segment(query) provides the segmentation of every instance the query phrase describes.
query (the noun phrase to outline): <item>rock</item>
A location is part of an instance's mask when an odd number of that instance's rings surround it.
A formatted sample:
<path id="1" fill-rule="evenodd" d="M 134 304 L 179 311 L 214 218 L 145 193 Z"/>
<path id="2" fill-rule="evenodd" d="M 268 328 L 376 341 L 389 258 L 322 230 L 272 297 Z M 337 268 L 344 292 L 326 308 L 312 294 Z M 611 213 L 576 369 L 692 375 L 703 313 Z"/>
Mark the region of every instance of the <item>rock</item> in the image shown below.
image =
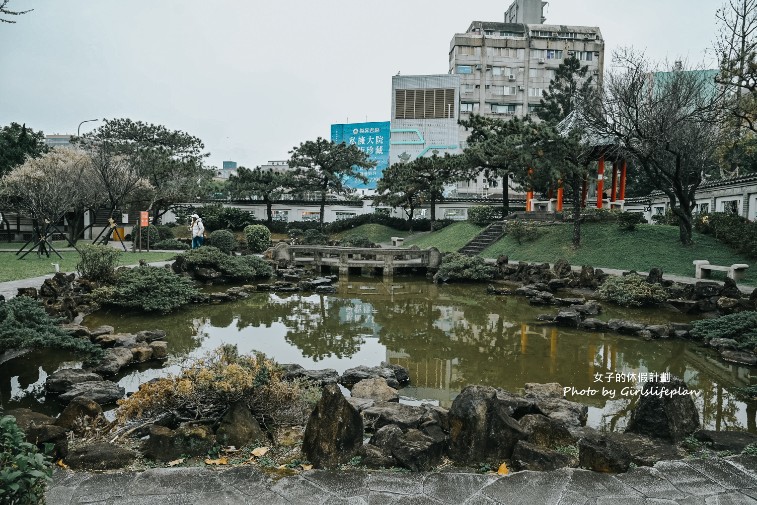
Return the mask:
<path id="1" fill-rule="evenodd" d="M 382 377 L 386 380 L 388 385 L 393 388 L 398 389 L 404 385 L 398 379 L 396 369 L 388 366 L 383 366 L 369 367 L 362 365 L 357 367 L 346 370 L 339 379 L 339 383 L 350 389 L 356 384 L 362 380 L 366 379 Z M 404 371 L 404 376 L 407 376 L 407 371 Z"/>
<path id="2" fill-rule="evenodd" d="M 708 299 L 712 297 L 717 297 L 721 295 L 722 287 L 718 283 L 710 281 L 700 281 L 696 282 L 694 290 L 694 299 L 699 300 Z"/>
<path id="3" fill-rule="evenodd" d="M 146 456 L 153 459 L 163 461 L 171 461 L 183 457 L 203 456 L 211 449 L 215 441 L 213 434 L 209 427 L 200 425 L 196 426 L 181 426 L 175 430 L 152 424 L 149 429 L 149 438 L 144 442 L 143 451 Z"/>
<path id="4" fill-rule="evenodd" d="M 586 329 L 590 330 L 599 331 L 604 331 L 608 329 L 608 324 L 604 321 L 598 319 L 592 318 L 588 318 L 583 320 L 579 326 Z"/>
<path id="5" fill-rule="evenodd" d="M 555 382 L 551 383 L 526 383 L 524 386 L 524 396 L 528 398 L 563 398 L 563 387 L 558 383 Z"/>
<path id="6" fill-rule="evenodd" d="M 311 414 L 306 428 L 302 448 L 302 452 L 311 463 L 317 468 L 331 468 L 348 461 L 357 453 L 363 442 L 363 420 L 360 413 L 347 401 L 336 383 L 324 386 L 322 397 Z"/>
<path id="7" fill-rule="evenodd" d="M 216 438 L 218 442 L 226 446 L 232 446 L 240 448 L 256 440 L 263 442 L 267 440 L 266 436 L 258 422 L 252 415 L 249 409 L 245 406 L 243 402 L 235 402 L 227 411 L 222 418 L 219 426 L 216 432 Z"/>
<path id="8" fill-rule="evenodd" d="M 686 457 L 686 453 L 676 445 L 663 440 L 633 433 L 609 433 L 607 437 L 625 448 L 631 456 L 631 462 L 639 466 L 652 466 L 659 461 L 670 460 L 678 460 Z"/>
<path id="9" fill-rule="evenodd" d="M 601 305 L 597 302 L 592 300 L 582 304 L 574 305 L 570 306 L 570 310 L 578 312 L 582 317 L 591 316 L 597 316 L 601 311 Z"/>
<path id="10" fill-rule="evenodd" d="M 73 469 L 78 470 L 110 470 L 123 468 L 133 463 L 137 456 L 136 452 L 121 447 L 107 442 L 101 443 L 93 443 L 71 450 L 65 460 L 66 464 Z"/>
<path id="11" fill-rule="evenodd" d="M 536 320 L 538 321 L 545 322 L 554 323 L 554 316 L 549 314 L 540 314 L 536 316 Z"/>
<path id="12" fill-rule="evenodd" d="M 14 417 L 18 426 L 22 431 L 26 432 L 32 424 L 40 425 L 47 424 L 53 424 L 55 420 L 51 417 L 31 410 L 27 408 L 20 408 L 8 410 L 2 413 L 3 416 L 8 415 Z"/>
<path id="13" fill-rule="evenodd" d="M 626 431 L 670 440 L 677 442 L 700 428 L 698 411 L 688 391 L 686 384 L 681 379 L 673 378 L 668 382 L 649 381 L 645 384 L 642 391 L 642 395 L 634 408 Z M 658 392 L 666 395 L 674 393 L 674 395 L 661 398 L 653 395 Z"/>
<path id="14" fill-rule="evenodd" d="M 512 454 L 512 460 L 516 467 L 521 470 L 542 471 L 550 471 L 569 466 L 571 462 L 571 457 L 547 448 L 538 446 L 521 440 L 517 442 Z"/>
<path id="15" fill-rule="evenodd" d="M 370 444 L 365 444 L 359 449 L 358 454 L 361 458 L 361 464 L 369 468 L 379 469 L 395 467 L 398 463 L 391 454 L 388 454 L 381 449 L 369 443 Z"/>
<path id="16" fill-rule="evenodd" d="M 595 272 L 593 267 L 589 266 L 582 266 L 578 281 L 580 286 L 586 288 L 596 289 L 598 284 L 595 276 Z"/>
<path id="17" fill-rule="evenodd" d="M 366 429 L 375 431 L 384 426 L 390 424 L 396 425 L 405 430 L 412 428 L 418 428 L 426 411 L 424 407 L 413 406 L 391 402 L 376 403 L 374 406 L 364 409 L 361 413 L 365 423 Z"/>
<path id="18" fill-rule="evenodd" d="M 721 350 L 720 353 L 721 357 L 726 361 L 739 364 L 751 366 L 757 365 L 757 357 L 754 353 L 745 351 L 725 350 Z"/>
<path id="19" fill-rule="evenodd" d="M 121 347 L 116 348 L 107 349 L 103 358 L 99 365 L 94 368 L 94 372 L 106 375 L 115 375 L 123 367 L 129 364 L 132 360 L 133 356 L 131 350 Z"/>
<path id="20" fill-rule="evenodd" d="M 436 465 L 440 463 L 444 448 L 444 443 L 437 441 L 416 429 L 410 429 L 405 432 L 395 425 L 387 425 L 378 430 L 370 440 L 370 444 L 379 448 L 384 455 L 391 455 L 400 465 L 413 471 L 427 471 Z"/>
<path id="21" fill-rule="evenodd" d="M 670 326 L 673 331 L 684 331 L 688 332 L 692 329 L 692 325 L 688 323 L 670 323 Z"/>
<path id="22" fill-rule="evenodd" d="M 715 296 L 708 298 L 704 298 L 697 301 L 697 310 L 701 312 L 713 312 L 717 311 L 717 301 L 719 300 L 719 296 Z"/>
<path id="23" fill-rule="evenodd" d="M 203 267 L 194 269 L 194 276 L 199 280 L 205 282 L 211 281 L 218 279 L 222 277 L 222 273 L 215 270 L 211 268 L 201 268 Z"/>
<path id="24" fill-rule="evenodd" d="M 742 298 L 743 294 L 736 284 L 735 280 L 726 276 L 724 284 L 720 293 L 720 296 L 729 298 L 738 299 Z"/>
<path id="25" fill-rule="evenodd" d="M 305 370 L 302 366 L 295 364 L 285 364 L 279 366 L 285 370 L 283 377 L 283 380 L 292 381 L 290 380 L 301 379 L 306 380 L 317 384 L 320 386 L 337 383 L 339 376 L 338 372 L 334 369 L 312 370 Z"/>
<path id="26" fill-rule="evenodd" d="M 585 298 L 561 298 L 555 297 L 553 301 L 554 301 L 556 305 L 561 306 L 565 306 L 569 307 L 575 305 L 580 305 L 585 304 L 586 300 Z"/>
<path id="27" fill-rule="evenodd" d="M 649 272 L 646 281 L 650 284 L 663 284 L 663 273 L 662 269 L 657 267 L 652 267 Z"/>
<path id="28" fill-rule="evenodd" d="M 82 337 L 91 338 L 91 333 L 89 329 L 85 326 L 78 324 L 70 323 L 60 325 L 61 329 L 65 330 L 73 336 L 78 337 Z"/>
<path id="29" fill-rule="evenodd" d="M 568 286 L 568 282 L 567 279 L 551 279 L 548 283 L 548 289 L 551 291 L 557 291 L 563 289 L 564 289 Z"/>
<path id="30" fill-rule="evenodd" d="M 149 343 L 149 346 L 152 351 L 152 359 L 159 360 L 167 359 L 168 355 L 168 346 L 167 342 L 161 341 L 154 341 Z"/>
<path id="31" fill-rule="evenodd" d="M 347 401 L 360 412 L 375 405 L 375 400 L 368 399 L 364 398 L 348 397 Z"/>
<path id="32" fill-rule="evenodd" d="M 50 424 L 43 424 L 39 425 L 32 423 L 25 432 L 26 436 L 26 441 L 37 446 L 39 448 L 44 450 L 46 444 L 52 444 L 53 448 L 52 452 L 50 456 L 55 459 L 65 458 L 68 452 L 68 437 L 65 429 L 59 426 Z"/>
<path id="33" fill-rule="evenodd" d="M 18 288 L 17 292 L 17 296 L 26 296 L 30 298 L 37 299 L 38 297 L 38 293 L 36 288 L 32 287 L 26 287 L 24 288 Z"/>
<path id="34" fill-rule="evenodd" d="M 45 385 L 46 390 L 53 393 L 61 393 L 67 391 L 75 384 L 94 381 L 101 381 L 102 377 L 98 374 L 80 369 L 73 369 L 72 368 L 59 370 L 50 375 L 46 378 Z"/>
<path id="35" fill-rule="evenodd" d="M 627 334 L 636 334 L 641 331 L 646 329 L 646 327 L 643 323 L 619 319 L 610 319 L 607 324 L 609 330 Z"/>
<path id="36" fill-rule="evenodd" d="M 668 338 L 670 334 L 670 327 L 666 325 L 649 325 L 645 328 L 650 334 L 652 338 Z"/>
<path id="37" fill-rule="evenodd" d="M 735 298 L 719 297 L 716 303 L 717 309 L 721 312 L 725 314 L 729 314 L 740 311 L 742 307 L 739 299 Z"/>
<path id="38" fill-rule="evenodd" d="M 410 383 L 410 378 L 408 370 L 406 368 L 396 364 L 392 364 L 387 362 L 381 362 L 380 366 L 382 367 L 391 369 L 394 373 L 394 377 L 400 385 L 400 387 L 404 387 Z"/>
<path id="39" fill-rule="evenodd" d="M 572 273 L 572 269 L 570 264 L 564 259 L 558 259 L 555 263 L 553 267 L 553 271 L 558 279 L 562 279 L 570 277 Z"/>
<path id="40" fill-rule="evenodd" d="M 696 301 L 683 299 L 668 299 L 667 303 L 671 305 L 681 312 L 684 313 L 692 313 L 698 311 L 698 304 Z M 677 329 L 673 331 L 678 331 Z"/>
<path id="41" fill-rule="evenodd" d="M 75 384 L 67 391 L 58 397 L 61 402 L 67 403 L 77 397 L 81 397 L 103 404 L 115 403 L 116 400 L 123 398 L 125 393 L 125 389 L 114 382 L 101 380 L 102 381 L 92 381 Z"/>
<path id="42" fill-rule="evenodd" d="M 713 450 L 720 451 L 731 451 L 735 453 L 739 453 L 743 451 L 745 447 L 751 444 L 757 443 L 757 435 L 743 431 L 727 431 L 699 430 L 692 435 L 698 440 L 710 446 Z"/>
<path id="43" fill-rule="evenodd" d="M 449 450 L 451 459 L 468 465 L 483 462 L 487 462 L 499 465 L 504 459 L 511 457 L 515 444 L 520 440 L 526 439 L 527 435 L 518 422 L 509 415 L 506 405 L 497 399 L 497 392 L 494 388 L 483 386 L 467 386 L 454 400 L 449 412 L 450 434 Z"/>
<path id="44" fill-rule="evenodd" d="M 73 431 L 77 432 L 81 427 L 87 425 L 86 418 L 89 418 L 90 424 L 100 418 L 103 414 L 102 407 L 96 402 L 85 397 L 76 397 L 68 404 L 55 421 L 55 425 L 59 426 L 68 431 Z"/>
<path id="45" fill-rule="evenodd" d="M 533 397 L 528 399 L 501 389 L 496 390 L 497 401 L 505 407 L 507 414 L 517 420 L 528 414 L 543 414 L 536 405 L 536 401 Z"/>
<path id="46" fill-rule="evenodd" d="M 138 363 L 149 361 L 152 357 L 153 352 L 151 346 L 137 346 L 130 349 L 132 353 L 133 357 L 133 362 Z"/>
<path id="47" fill-rule="evenodd" d="M 109 325 L 103 325 L 91 330 L 90 331 L 90 335 L 93 339 L 98 336 L 108 334 L 112 334 L 114 331 L 114 327 Z"/>
<path id="48" fill-rule="evenodd" d="M 329 285 L 327 286 L 317 286 L 315 289 L 315 293 L 320 294 L 333 294 L 337 293 L 337 288 L 334 286 Z"/>
<path id="49" fill-rule="evenodd" d="M 143 330 L 136 333 L 135 336 L 137 342 L 151 342 L 160 340 L 164 340 L 166 336 L 166 332 L 163 330 Z"/>
<path id="50" fill-rule="evenodd" d="M 686 339 L 690 339 L 690 335 L 688 331 L 680 330 L 673 330 L 672 332 L 672 336 L 676 338 Z"/>
<path id="51" fill-rule="evenodd" d="M 714 338 L 707 342 L 708 346 L 718 349 L 735 349 L 739 346 L 736 340 L 728 338 Z"/>
<path id="52" fill-rule="evenodd" d="M 108 334 L 95 337 L 94 341 L 103 347 L 134 347 L 137 343 L 136 336 L 128 333 L 120 333 L 118 334 Z"/>
<path id="53" fill-rule="evenodd" d="M 538 410 L 551 419 L 563 423 L 567 428 L 585 426 L 588 416 L 588 406 L 583 404 L 566 400 L 562 398 L 541 398 L 536 400 L 535 404 Z"/>
<path id="54" fill-rule="evenodd" d="M 576 439 L 562 423 L 539 414 L 530 414 L 522 417 L 519 421 L 520 425 L 528 435 L 527 441 L 542 447 L 554 448 L 573 445 L 576 443 Z"/>
<path id="55" fill-rule="evenodd" d="M 556 325 L 566 327 L 570 327 L 577 328 L 581 320 L 581 316 L 577 311 L 573 310 L 561 310 L 556 314 L 554 321 Z"/>
<path id="56" fill-rule="evenodd" d="M 581 467 L 597 472 L 608 473 L 620 473 L 625 472 L 629 469 L 631 461 L 631 455 L 623 446 L 605 437 L 599 436 L 594 437 L 585 437 L 580 439 L 578 443 L 579 453 L 579 463 Z"/>
<path id="57" fill-rule="evenodd" d="M 387 381 L 382 377 L 371 379 L 364 379 L 353 386 L 351 393 L 353 397 L 372 399 L 377 401 L 394 402 L 399 402 L 399 396 L 396 389 L 392 388 L 387 385 Z"/>

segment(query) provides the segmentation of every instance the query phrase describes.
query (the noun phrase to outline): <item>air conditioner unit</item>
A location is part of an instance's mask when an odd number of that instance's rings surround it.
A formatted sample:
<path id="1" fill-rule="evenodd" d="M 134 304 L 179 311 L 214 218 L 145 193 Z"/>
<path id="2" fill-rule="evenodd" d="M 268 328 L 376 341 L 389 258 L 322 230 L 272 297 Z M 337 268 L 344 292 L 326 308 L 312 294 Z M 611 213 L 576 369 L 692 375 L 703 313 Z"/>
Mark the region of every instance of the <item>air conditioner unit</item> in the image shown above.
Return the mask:
<path id="1" fill-rule="evenodd" d="M 599 73 L 600 72 L 596 69 L 592 71 L 593 75 L 598 75 Z"/>
<path id="2" fill-rule="evenodd" d="M 516 79 L 515 75 L 511 74 L 508 76 L 508 80 L 511 81 L 515 81 Z"/>
<path id="3" fill-rule="evenodd" d="M 482 65 L 478 64 L 474 66 L 476 67 L 475 68 L 476 70 L 480 70 L 482 67 Z"/>
<path id="4" fill-rule="evenodd" d="M 539 58 L 538 61 L 539 64 L 545 64 L 546 62 L 545 58 Z"/>
<path id="5" fill-rule="evenodd" d="M 519 91 L 523 91 L 525 89 L 523 85 L 519 85 L 518 88 Z"/>

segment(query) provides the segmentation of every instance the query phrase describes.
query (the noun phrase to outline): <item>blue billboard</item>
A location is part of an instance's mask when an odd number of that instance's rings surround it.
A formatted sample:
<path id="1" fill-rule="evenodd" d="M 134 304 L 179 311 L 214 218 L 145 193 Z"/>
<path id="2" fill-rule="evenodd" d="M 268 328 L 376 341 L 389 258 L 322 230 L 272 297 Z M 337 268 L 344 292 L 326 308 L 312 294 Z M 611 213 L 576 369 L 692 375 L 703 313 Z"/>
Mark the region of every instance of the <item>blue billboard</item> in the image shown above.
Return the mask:
<path id="1" fill-rule="evenodd" d="M 376 162 L 376 167 L 367 170 L 363 169 L 358 170 L 369 180 L 365 183 L 349 177 L 344 184 L 353 189 L 362 189 L 375 190 L 377 182 L 381 177 L 384 169 L 389 165 L 389 159 L 390 121 L 384 122 L 372 122 L 331 125 L 331 141 L 336 142 L 342 142 L 356 146 L 368 155 L 370 160 Z"/>

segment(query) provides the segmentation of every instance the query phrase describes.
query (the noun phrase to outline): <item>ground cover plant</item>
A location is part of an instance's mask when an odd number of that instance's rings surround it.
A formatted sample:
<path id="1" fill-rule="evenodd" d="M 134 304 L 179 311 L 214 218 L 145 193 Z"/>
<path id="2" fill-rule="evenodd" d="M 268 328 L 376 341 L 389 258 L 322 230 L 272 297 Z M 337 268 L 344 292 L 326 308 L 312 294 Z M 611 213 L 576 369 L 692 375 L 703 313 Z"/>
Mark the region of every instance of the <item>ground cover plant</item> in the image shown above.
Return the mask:
<path id="1" fill-rule="evenodd" d="M 475 225 L 469 222 L 456 222 L 440 230 L 425 234 L 412 236 L 407 238 L 404 243 L 405 246 L 415 245 L 421 248 L 435 247 L 442 252 L 453 252 L 458 250 L 464 246 L 484 229 L 482 226 Z"/>
<path id="2" fill-rule="evenodd" d="M 272 267 L 261 258 L 252 255 L 242 256 L 230 256 L 211 246 L 205 246 L 185 252 L 179 257 L 186 271 L 193 271 L 199 268 L 210 268 L 220 272 L 231 280 L 244 281 L 270 277 L 273 273 Z"/>
<path id="3" fill-rule="evenodd" d="M 658 305 L 663 302 L 668 298 L 668 292 L 659 284 L 652 284 L 647 282 L 645 277 L 633 273 L 625 276 L 611 276 L 600 286 L 597 293 L 600 299 L 605 301 L 609 301 L 625 307 L 638 307 Z"/>
<path id="4" fill-rule="evenodd" d="M 434 282 L 476 282 L 493 280 L 494 270 L 492 266 L 485 264 L 484 259 L 477 256 L 469 256 L 454 252 L 443 255 L 442 262 L 437 272 L 434 276 Z"/>
<path id="5" fill-rule="evenodd" d="M 189 278 L 175 274 L 171 270 L 160 267 L 143 266 L 131 269 L 123 269 L 117 272 L 114 284 L 96 289 L 92 295 L 93 299 L 102 305 L 113 306 L 142 311 L 167 313 L 189 303 L 198 297 L 200 292 Z"/>
<path id="6" fill-rule="evenodd" d="M 753 311 L 745 311 L 715 318 L 693 321 L 691 333 L 692 337 L 706 341 L 716 338 L 735 339 L 740 348 L 752 350 L 757 346 L 757 312 Z"/>
<path id="7" fill-rule="evenodd" d="M 45 503 L 46 484 L 52 480 L 52 466 L 48 458 L 38 452 L 35 446 L 25 441 L 25 433 L 18 427 L 14 418 L 10 416 L 0 417 L 0 503 L 12 505 L 33 505 Z"/>

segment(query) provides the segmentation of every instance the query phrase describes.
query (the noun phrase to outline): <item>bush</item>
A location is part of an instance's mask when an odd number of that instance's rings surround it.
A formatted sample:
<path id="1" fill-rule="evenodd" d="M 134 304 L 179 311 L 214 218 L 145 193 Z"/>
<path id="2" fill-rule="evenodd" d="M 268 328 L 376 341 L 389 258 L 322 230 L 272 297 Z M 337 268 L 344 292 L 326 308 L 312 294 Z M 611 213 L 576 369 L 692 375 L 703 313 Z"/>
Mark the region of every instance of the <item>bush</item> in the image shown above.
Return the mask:
<path id="1" fill-rule="evenodd" d="M 254 253 L 260 253 L 266 250 L 270 246 L 271 238 L 271 231 L 265 226 L 255 224 L 257 225 L 249 225 L 244 228 L 244 232 L 248 249 Z"/>
<path id="2" fill-rule="evenodd" d="M 371 248 L 376 247 L 376 244 L 373 242 L 366 236 L 362 234 L 353 234 L 345 237 L 340 241 L 340 245 L 348 247 Z"/>
<path id="3" fill-rule="evenodd" d="M 757 344 L 757 312 L 753 311 L 746 311 L 709 319 L 697 320 L 692 322 L 691 336 L 697 339 L 708 341 L 714 338 L 727 338 L 736 340 L 739 344 L 739 348 L 746 348 L 753 349 Z"/>
<path id="4" fill-rule="evenodd" d="M 151 244 L 151 248 L 158 250 L 187 250 L 191 247 L 187 243 L 180 241 L 176 239 L 168 239 L 166 240 L 162 240 L 154 244 Z"/>
<path id="5" fill-rule="evenodd" d="M 662 225 L 675 226 L 679 226 L 679 218 L 669 209 L 667 209 L 664 214 L 656 214 L 651 217 L 653 223 Z"/>
<path id="6" fill-rule="evenodd" d="M 52 480 L 52 466 L 49 460 L 44 455 L 39 453 L 34 445 L 25 441 L 25 434 L 18 426 L 14 418 L 10 416 L 5 416 L 0 419 L 0 503 L 5 504 L 31 505 L 44 503 L 46 484 Z"/>
<path id="7" fill-rule="evenodd" d="M 613 302 L 621 306 L 632 307 L 652 306 L 657 305 L 668 299 L 668 293 L 661 285 L 648 283 L 645 278 L 637 274 L 632 273 L 628 275 L 619 277 L 611 276 L 599 287 L 598 294 L 600 299 Z"/>
<path id="8" fill-rule="evenodd" d="M 227 254 L 229 254 L 237 248 L 237 241 L 233 233 L 228 230 L 216 230 L 211 232 L 207 241 L 208 245 L 214 247 Z"/>
<path id="9" fill-rule="evenodd" d="M 581 221 L 587 223 L 598 223 L 615 222 L 620 214 L 620 211 L 601 208 L 603 209 L 593 208 L 585 208 L 581 210 Z"/>
<path id="10" fill-rule="evenodd" d="M 197 249 L 191 250 L 180 255 L 180 260 L 187 271 L 193 271 L 199 268 L 210 268 L 220 272 L 225 276 L 232 280 L 244 282 L 260 278 L 266 278 L 271 276 L 273 272 L 271 267 L 263 260 L 255 256 L 238 256 L 234 257 L 226 255 L 216 248 L 209 246 L 204 246 Z"/>
<path id="11" fill-rule="evenodd" d="M 332 234 L 343 232 L 364 224 L 380 224 L 397 230 L 408 231 L 410 227 L 410 223 L 405 219 L 394 217 L 379 212 L 375 212 L 370 214 L 364 214 L 348 219 L 341 220 L 330 223 L 325 226 L 325 231 Z M 429 219 L 414 219 L 412 224 L 415 231 L 430 231 L 432 226 Z M 434 224 L 434 230 L 438 230 L 452 223 L 452 220 L 436 220 Z M 297 227 L 306 228 L 299 225 L 307 223 L 291 223 Z"/>
<path id="12" fill-rule="evenodd" d="M 233 207 L 225 207 L 221 204 L 211 204 L 200 207 L 185 207 L 181 211 L 175 210 L 174 211 L 180 223 L 189 223 L 189 216 L 193 213 L 197 213 L 202 219 L 206 228 L 210 230 L 228 229 L 234 231 L 241 231 L 244 227 L 254 223 L 255 221 L 254 215 L 250 212 Z"/>
<path id="13" fill-rule="evenodd" d="M 96 290 L 93 294 L 98 297 L 103 304 L 146 311 L 167 313 L 189 303 L 198 296 L 199 292 L 190 279 L 173 273 L 170 269 L 158 267 L 146 266 L 128 269 L 123 269 L 118 272 L 114 286 L 103 290 Z"/>
<path id="14" fill-rule="evenodd" d="M 504 232 L 514 238 L 519 245 L 524 241 L 533 241 L 537 239 L 539 235 L 537 224 L 522 221 L 520 220 L 511 220 L 513 221 L 508 221 Z"/>
<path id="15" fill-rule="evenodd" d="M 617 220 L 618 226 L 620 230 L 625 231 L 635 231 L 637 224 L 646 224 L 647 222 L 643 214 L 639 213 L 629 212 L 623 212 L 618 215 Z"/>
<path id="16" fill-rule="evenodd" d="M 492 266 L 486 264 L 483 258 L 477 256 L 471 257 L 456 252 L 452 252 L 444 255 L 442 262 L 438 271 L 434 276 L 434 282 L 465 281 L 473 282 L 480 281 L 489 281 L 493 278 L 495 270 Z"/>
<path id="17" fill-rule="evenodd" d="M 478 226 L 485 226 L 501 218 L 501 210 L 491 206 L 473 206 L 468 209 L 467 218 L 468 221 Z"/>
<path id="18" fill-rule="evenodd" d="M 161 241 L 161 236 L 157 226 L 153 225 L 146 226 L 148 227 L 135 226 L 133 229 L 131 234 L 133 243 L 133 248 L 139 248 L 140 234 L 141 236 L 141 246 L 144 250 L 148 243 L 148 237 L 150 246 L 152 248 L 154 244 Z"/>
<path id="19" fill-rule="evenodd" d="M 699 232 L 710 235 L 727 245 L 736 251 L 751 258 L 757 257 L 757 222 L 752 222 L 735 214 L 729 213 L 714 213 L 710 214 L 699 214 L 694 221 L 694 229 Z"/>
<path id="20" fill-rule="evenodd" d="M 273 420 L 275 424 L 305 424 L 317 393 L 317 386 L 310 386 L 298 381 L 288 382 L 282 381 L 282 373 L 277 364 L 260 353 L 250 356 L 239 356 L 236 346 L 224 345 L 202 359 L 196 361 L 182 370 L 181 375 L 162 378 L 142 384 L 138 391 L 127 398 L 119 401 L 117 420 L 121 422 L 152 417 L 171 412 L 177 412 L 193 416 L 198 412 L 224 412 L 227 406 L 242 400 L 256 417 L 265 417 Z"/>
<path id="21" fill-rule="evenodd" d="M 79 245 L 80 259 L 76 266 L 78 274 L 82 277 L 98 283 L 106 283 L 112 281 L 121 256 L 121 252 L 113 247 L 88 244 Z"/>
<path id="22" fill-rule="evenodd" d="M 86 353 L 94 357 L 99 357 L 102 353 L 102 349 L 88 340 L 72 336 L 58 325 L 58 320 L 50 317 L 40 302 L 25 296 L 18 296 L 7 301 L 0 301 L 0 351 L 29 348 L 47 348 L 62 349 Z"/>
<path id="23" fill-rule="evenodd" d="M 307 245 L 327 245 L 329 242 L 329 237 L 316 229 L 310 229 L 304 231 L 300 239 L 300 243 Z"/>
<path id="24" fill-rule="evenodd" d="M 174 226 L 166 225 L 158 225 L 154 227 L 158 232 L 160 241 L 171 240 L 175 238 L 173 231 Z"/>

